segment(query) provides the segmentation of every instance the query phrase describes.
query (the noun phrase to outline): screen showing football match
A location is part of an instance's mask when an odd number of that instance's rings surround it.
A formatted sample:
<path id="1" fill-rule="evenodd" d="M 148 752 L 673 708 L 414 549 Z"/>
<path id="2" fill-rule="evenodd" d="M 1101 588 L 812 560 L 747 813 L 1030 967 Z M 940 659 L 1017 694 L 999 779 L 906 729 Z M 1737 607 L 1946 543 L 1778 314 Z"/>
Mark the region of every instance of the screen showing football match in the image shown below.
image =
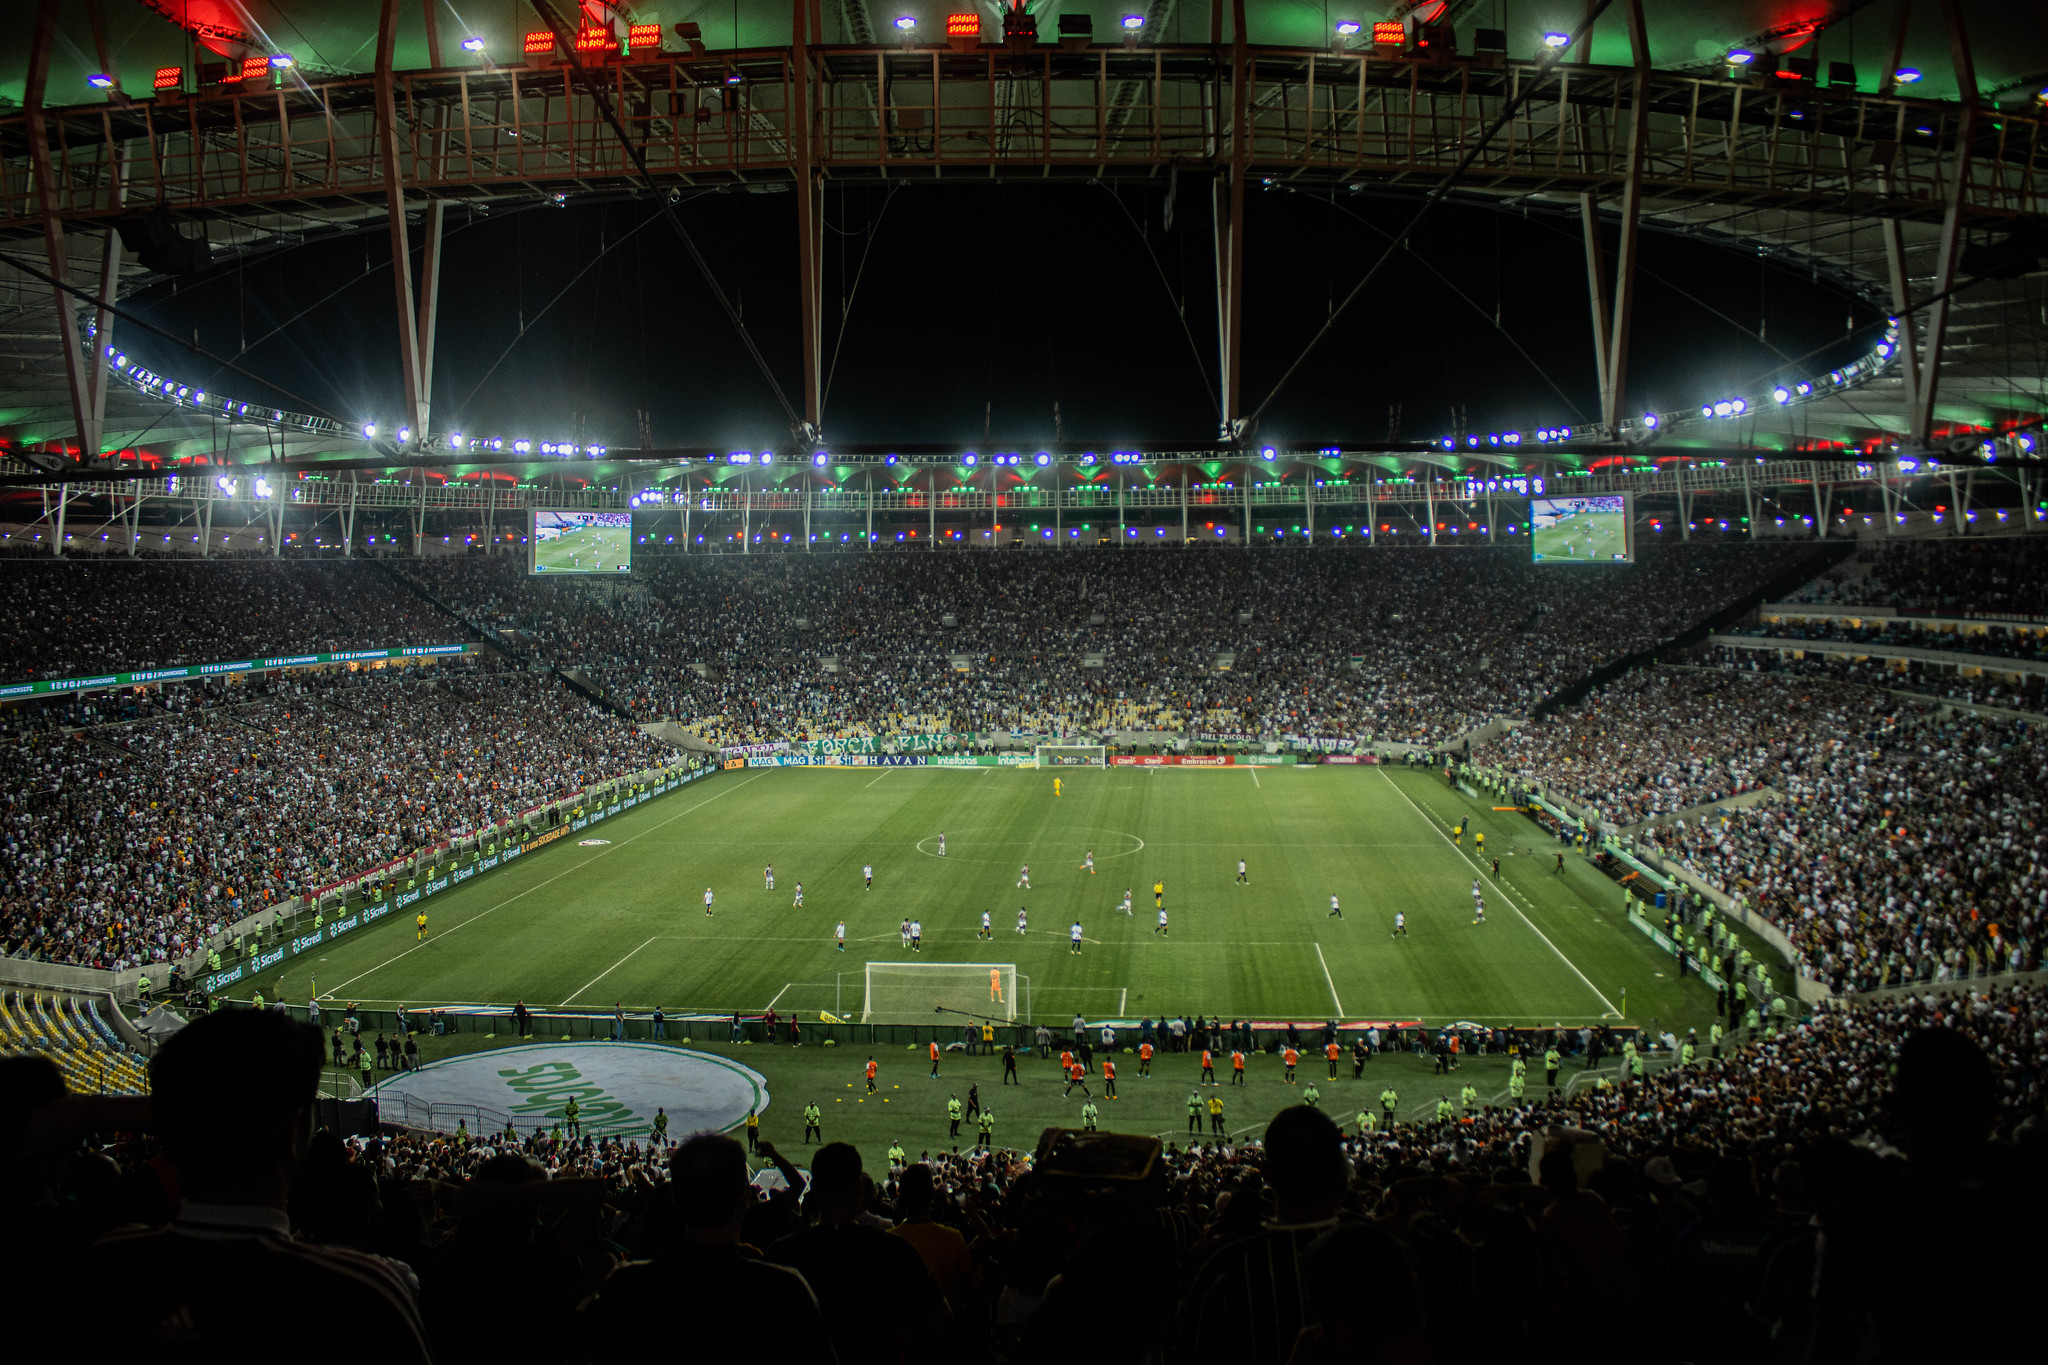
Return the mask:
<path id="1" fill-rule="evenodd" d="M 1537 563 L 1603 563 L 1632 561 L 1631 524 L 1628 494 L 1530 499 L 1533 558 Z"/>
<path id="2" fill-rule="evenodd" d="M 630 572 L 632 519 L 631 513 L 547 510 L 534 510 L 529 552 L 531 574 L 591 574 Z"/>

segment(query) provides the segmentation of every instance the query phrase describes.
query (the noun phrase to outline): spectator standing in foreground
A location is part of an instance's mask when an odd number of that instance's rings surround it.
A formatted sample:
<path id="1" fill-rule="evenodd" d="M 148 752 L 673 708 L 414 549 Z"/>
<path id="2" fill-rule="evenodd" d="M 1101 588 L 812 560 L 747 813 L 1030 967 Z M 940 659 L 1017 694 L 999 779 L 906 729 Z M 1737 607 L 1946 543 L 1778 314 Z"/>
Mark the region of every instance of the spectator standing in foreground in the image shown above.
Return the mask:
<path id="1" fill-rule="evenodd" d="M 919 1359 L 943 1330 L 946 1308 L 917 1248 L 906 1240 L 868 1226 L 863 1221 L 866 1185 L 858 1152 L 852 1145 L 837 1142 L 823 1146 L 814 1157 L 805 1210 L 811 1225 L 772 1244 L 769 1259 L 798 1271 L 815 1291 L 841 1365 L 894 1365 L 905 1358 Z"/>
<path id="2" fill-rule="evenodd" d="M 376 1344 L 385 1362 L 428 1362 L 426 1333 L 410 1290 L 390 1265 L 379 1258 L 293 1240 L 285 1208 L 311 1137 L 323 1049 L 319 1031 L 272 1012 L 222 1011 L 199 1018 L 168 1040 L 151 1064 L 154 1129 L 176 1174 L 181 1203 L 175 1220 L 164 1227 L 120 1230 L 101 1240 L 86 1257 L 77 1287 L 91 1292 L 91 1321 L 116 1339 L 146 1346 L 151 1359 L 216 1364 L 256 1341 L 287 1342 L 303 1334 L 307 1304 L 345 1305 L 351 1331 Z M 97 1292 L 114 1284 L 120 1293 Z"/>

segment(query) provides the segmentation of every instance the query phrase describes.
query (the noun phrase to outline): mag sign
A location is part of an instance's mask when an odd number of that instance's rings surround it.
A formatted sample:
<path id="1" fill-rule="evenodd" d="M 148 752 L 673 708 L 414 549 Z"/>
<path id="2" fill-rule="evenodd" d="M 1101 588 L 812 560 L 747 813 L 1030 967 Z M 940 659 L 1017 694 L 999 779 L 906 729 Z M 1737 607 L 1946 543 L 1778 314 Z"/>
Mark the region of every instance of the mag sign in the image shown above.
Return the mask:
<path id="1" fill-rule="evenodd" d="M 1631 494 L 1624 493 L 1581 497 L 1538 497 L 1530 499 L 1530 518 L 1533 559 L 1535 563 L 1627 563 L 1633 561 Z"/>
<path id="2" fill-rule="evenodd" d="M 631 513 L 534 509 L 529 538 L 529 570 L 530 574 L 567 575 L 624 573 L 631 572 L 632 522 Z"/>

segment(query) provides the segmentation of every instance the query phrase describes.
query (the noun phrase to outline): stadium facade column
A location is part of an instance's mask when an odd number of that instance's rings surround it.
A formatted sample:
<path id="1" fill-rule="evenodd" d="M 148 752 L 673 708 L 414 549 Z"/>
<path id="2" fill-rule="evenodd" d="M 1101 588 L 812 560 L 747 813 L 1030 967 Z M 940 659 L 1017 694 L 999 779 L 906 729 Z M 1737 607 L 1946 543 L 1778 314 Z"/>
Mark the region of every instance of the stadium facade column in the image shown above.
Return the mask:
<path id="1" fill-rule="evenodd" d="M 1312 546 L 1314 534 L 1314 489 L 1315 483 L 1313 476 L 1315 466 L 1309 465 L 1304 467 L 1307 472 L 1304 475 L 1303 486 L 1305 513 L 1305 522 L 1308 540 Z"/>
<path id="2" fill-rule="evenodd" d="M 88 389 L 88 360 L 79 337 L 75 306 L 67 290 L 67 256 L 56 171 L 47 150 L 50 145 L 41 108 L 48 79 L 59 0 L 40 0 L 32 33 L 24 96 L 24 103 L 35 190 L 49 272 L 55 283 L 52 293 L 53 320 L 65 368 L 68 393 L 81 460 L 96 457 L 100 452 L 91 420 L 92 407 Z"/>
<path id="3" fill-rule="evenodd" d="M 1817 466 L 1812 483 L 1816 512 L 1817 537 L 1821 539 L 1827 538 L 1832 496 L 1832 485 L 1820 478 Z"/>
<path id="4" fill-rule="evenodd" d="M 1231 0 L 1233 28 L 1231 50 L 1231 117 L 1228 164 L 1212 183 L 1212 203 L 1217 271 L 1220 373 L 1219 377 L 1220 431 L 1221 439 L 1235 441 L 1242 433 L 1240 357 L 1243 292 L 1244 226 L 1244 187 L 1249 139 L 1248 102 L 1248 51 L 1244 0 Z M 1212 0 L 1212 35 L 1220 46 L 1221 0 Z"/>
<path id="5" fill-rule="evenodd" d="M 803 520 L 806 552 L 810 553 L 813 547 L 812 527 L 813 483 L 807 476 L 804 489 Z"/>
<path id="6" fill-rule="evenodd" d="M 1436 480 L 1433 471 L 1424 484 L 1426 510 L 1425 537 L 1430 547 L 1437 548 L 1440 539 L 1436 534 L 1437 529 L 1434 492 Z"/>
<path id="7" fill-rule="evenodd" d="M 97 306 L 95 310 L 94 347 L 87 373 L 89 404 L 90 439 L 84 443 L 97 452 L 104 446 L 105 404 L 111 368 L 106 359 L 115 319 L 111 310 L 118 290 L 122 247 L 117 230 L 109 227 L 103 235 Z M 127 196 L 127 169 L 130 153 L 125 143 L 117 148 L 110 162 L 115 203 L 125 205 Z M 95 9 L 95 33 L 97 38 L 100 27 Z"/>
<path id="8" fill-rule="evenodd" d="M 1683 464 L 1674 464 L 1673 469 L 1674 482 L 1677 499 L 1682 541 L 1689 541 L 1691 529 L 1692 494 L 1688 493 L 1685 483 Z"/>
<path id="9" fill-rule="evenodd" d="M 1595 196 L 1589 192 L 1579 196 L 1603 423 L 1611 435 L 1620 425 L 1625 399 L 1638 243 L 1643 170 L 1649 139 L 1651 60 L 1641 0 L 1622 0 L 1634 59 L 1628 107 L 1629 128 L 1625 156 L 1625 179 L 1619 217 L 1619 236 L 1611 302 L 1603 257 Z M 1582 63 L 1588 61 L 1592 43 L 1583 40 L 1575 57 Z"/>
<path id="10" fill-rule="evenodd" d="M 1184 548 L 1188 541 L 1189 528 L 1188 499 L 1190 475 L 1189 466 L 1184 463 L 1181 468 L 1182 476 L 1180 488 L 1180 505 L 1182 540 Z"/>
<path id="11" fill-rule="evenodd" d="M 52 548 L 54 557 L 64 557 L 64 544 L 66 533 L 68 498 L 68 484 L 60 483 L 57 490 L 57 501 L 54 517 L 54 532 Z M 47 493 L 45 499 L 47 508 Z"/>
<path id="12" fill-rule="evenodd" d="M 1758 513 L 1753 482 L 1753 466 L 1743 465 L 1741 469 L 1746 522 L 1751 541 L 1759 540 Z"/>
<path id="13" fill-rule="evenodd" d="M 1252 500 L 1251 489 L 1255 470 L 1248 460 L 1242 470 L 1243 517 L 1242 528 L 1243 548 L 1250 549 L 1253 532 L 1252 523 Z"/>
<path id="14" fill-rule="evenodd" d="M 355 479 L 351 476 L 348 487 L 348 496 L 342 511 L 343 538 L 344 558 L 352 558 L 358 489 Z"/>
<path id="15" fill-rule="evenodd" d="M 400 152 L 400 132 L 396 112 L 396 81 L 393 70 L 398 0 L 381 0 L 374 70 L 374 87 L 379 165 L 384 184 L 392 257 L 406 426 L 419 441 L 426 438 L 428 389 L 422 375 L 432 367 L 431 349 L 423 353 L 422 342 L 431 347 L 434 309 L 430 306 L 417 311 L 406 220 Z M 423 284 L 432 287 L 437 281 L 441 216 L 432 205 L 424 216 L 428 253 L 423 268 Z"/>
<path id="16" fill-rule="evenodd" d="M 790 151 L 795 172 L 803 376 L 804 442 L 822 440 L 821 348 L 823 189 L 815 159 L 815 114 L 814 83 L 817 75 L 811 54 L 811 44 L 822 42 L 822 18 L 818 0 L 792 0 L 792 95 Z"/>
<path id="17" fill-rule="evenodd" d="M 1944 342 L 1950 311 L 1949 291 L 1954 285 L 1960 248 L 1962 211 L 1969 185 L 1971 156 L 1979 106 L 1973 62 L 1958 0 L 1942 0 L 1941 6 L 1958 87 L 1958 112 L 1955 134 L 1952 173 L 1948 187 L 1934 275 L 1930 285 L 1931 302 L 1919 387 L 1913 395 L 1910 435 L 1924 445 L 1930 443 Z"/>

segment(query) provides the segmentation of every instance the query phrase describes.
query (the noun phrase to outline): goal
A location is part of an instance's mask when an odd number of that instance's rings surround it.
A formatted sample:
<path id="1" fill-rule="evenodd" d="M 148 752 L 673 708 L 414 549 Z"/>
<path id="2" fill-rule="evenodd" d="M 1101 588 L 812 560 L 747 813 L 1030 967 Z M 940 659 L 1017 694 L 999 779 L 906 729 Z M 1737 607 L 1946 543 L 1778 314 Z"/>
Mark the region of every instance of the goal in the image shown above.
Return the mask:
<path id="1" fill-rule="evenodd" d="M 1035 748 L 1037 766 L 1041 768 L 1072 766 L 1106 767 L 1106 746 L 1098 744 L 1078 744 L 1074 745 L 1040 745 Z"/>
<path id="2" fill-rule="evenodd" d="M 966 1023 L 961 1015 L 1011 1022 L 1029 1017 L 1028 1004 L 1019 998 L 1029 987 L 1029 978 L 1020 978 L 1013 963 L 956 964 L 952 963 L 898 963 L 868 962 L 863 975 L 862 1023 L 901 1024 Z"/>

